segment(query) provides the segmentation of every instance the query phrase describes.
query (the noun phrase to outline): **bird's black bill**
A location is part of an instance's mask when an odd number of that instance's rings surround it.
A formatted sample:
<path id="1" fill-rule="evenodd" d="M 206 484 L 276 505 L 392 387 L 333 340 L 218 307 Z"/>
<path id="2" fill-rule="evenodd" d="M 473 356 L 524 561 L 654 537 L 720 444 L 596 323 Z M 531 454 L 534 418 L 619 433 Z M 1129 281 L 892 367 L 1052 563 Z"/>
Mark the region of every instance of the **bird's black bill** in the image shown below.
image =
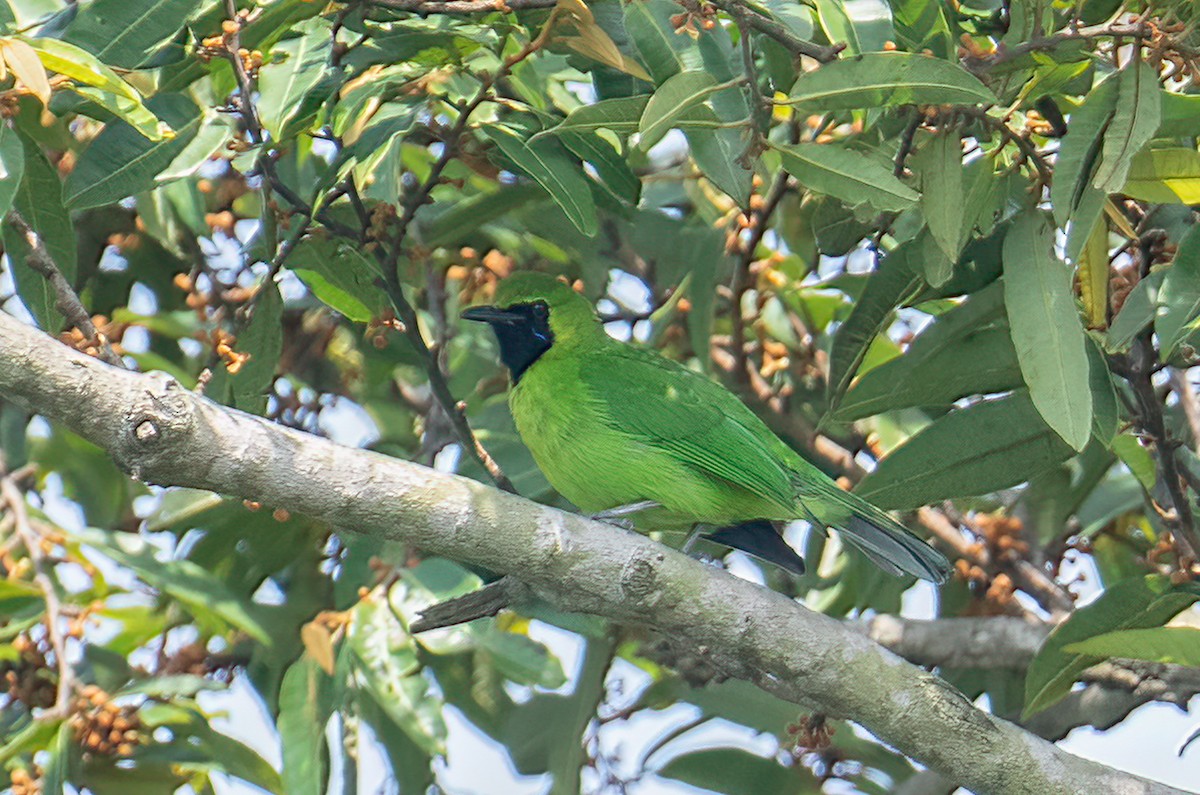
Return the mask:
<path id="1" fill-rule="evenodd" d="M 466 309 L 461 313 L 461 317 L 467 320 L 492 324 L 514 324 L 522 321 L 524 315 L 515 311 L 503 309 L 493 306 L 479 306 Z"/>
<path id="2" fill-rule="evenodd" d="M 803 575 L 806 569 L 803 558 L 794 551 L 781 536 L 772 523 L 766 520 L 755 520 L 738 525 L 720 529 L 702 537 L 728 547 L 742 551 L 798 575 Z"/>

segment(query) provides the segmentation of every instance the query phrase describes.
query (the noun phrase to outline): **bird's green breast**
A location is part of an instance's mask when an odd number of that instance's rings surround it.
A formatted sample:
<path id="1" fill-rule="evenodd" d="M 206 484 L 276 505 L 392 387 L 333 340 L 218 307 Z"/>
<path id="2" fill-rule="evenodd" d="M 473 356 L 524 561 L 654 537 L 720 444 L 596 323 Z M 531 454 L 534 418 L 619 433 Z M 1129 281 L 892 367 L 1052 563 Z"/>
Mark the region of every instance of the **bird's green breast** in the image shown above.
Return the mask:
<path id="1" fill-rule="evenodd" d="M 603 351 L 589 352 L 591 358 L 557 355 L 553 350 L 531 366 L 510 393 L 510 405 L 517 429 L 542 471 L 557 491 L 585 512 L 596 512 L 649 499 L 664 506 L 663 510 L 642 515 L 638 524 L 649 529 L 670 529 L 700 522 L 719 525 L 752 517 L 773 518 L 780 508 L 745 490 L 700 471 L 667 452 L 647 445 L 617 423 L 579 369 L 586 363 L 593 368 Z M 637 377 L 614 365 L 610 388 L 620 389 L 620 378 Z"/>

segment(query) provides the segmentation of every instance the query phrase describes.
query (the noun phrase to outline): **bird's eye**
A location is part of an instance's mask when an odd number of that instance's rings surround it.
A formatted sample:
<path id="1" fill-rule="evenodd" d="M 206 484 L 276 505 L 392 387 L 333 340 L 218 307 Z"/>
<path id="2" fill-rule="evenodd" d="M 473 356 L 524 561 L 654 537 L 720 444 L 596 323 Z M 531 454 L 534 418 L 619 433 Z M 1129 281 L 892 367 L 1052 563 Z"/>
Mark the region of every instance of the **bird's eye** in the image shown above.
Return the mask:
<path id="1" fill-rule="evenodd" d="M 540 302 L 533 304 L 533 313 L 535 317 L 541 320 L 544 320 L 548 318 L 549 311 L 548 307 L 545 303 Z"/>

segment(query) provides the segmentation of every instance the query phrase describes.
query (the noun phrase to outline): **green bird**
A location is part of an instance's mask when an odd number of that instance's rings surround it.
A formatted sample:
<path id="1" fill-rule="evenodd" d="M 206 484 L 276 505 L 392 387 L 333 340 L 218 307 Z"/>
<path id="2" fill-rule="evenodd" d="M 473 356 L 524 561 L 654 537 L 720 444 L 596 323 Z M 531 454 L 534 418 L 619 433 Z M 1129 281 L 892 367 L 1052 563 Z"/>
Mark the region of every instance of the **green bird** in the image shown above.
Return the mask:
<path id="1" fill-rule="evenodd" d="M 469 308 L 462 317 L 490 324 L 498 340 L 500 358 L 511 374 L 510 408 L 519 434 L 548 480 L 560 494 L 587 513 L 609 516 L 633 513 L 635 526 L 642 531 L 688 532 L 700 525 L 715 530 L 704 537 L 751 554 L 797 574 L 804 572 L 803 559 L 780 537 L 778 525 L 801 518 L 820 528 L 835 528 L 885 571 L 943 583 L 950 573 L 948 561 L 879 508 L 841 488 L 782 441 L 734 395 L 710 379 L 647 348 L 622 343 L 608 336 L 588 300 L 565 284 L 546 274 L 521 272 L 500 282 L 493 305 Z"/>

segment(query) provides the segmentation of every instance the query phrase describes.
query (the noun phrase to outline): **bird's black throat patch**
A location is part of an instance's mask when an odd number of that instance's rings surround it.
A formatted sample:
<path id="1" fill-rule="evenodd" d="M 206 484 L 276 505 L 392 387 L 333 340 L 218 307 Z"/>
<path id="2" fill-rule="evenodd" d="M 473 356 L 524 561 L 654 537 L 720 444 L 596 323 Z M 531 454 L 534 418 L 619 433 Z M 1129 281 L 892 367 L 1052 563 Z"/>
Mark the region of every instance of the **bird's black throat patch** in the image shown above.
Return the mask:
<path id="1" fill-rule="evenodd" d="M 541 302 L 516 304 L 506 308 L 482 307 L 466 311 L 463 316 L 468 319 L 486 322 L 492 327 L 500 346 L 500 358 L 510 371 L 513 383 L 517 383 L 530 366 L 540 358 L 553 344 L 554 336 L 550 326 L 548 306 Z"/>

